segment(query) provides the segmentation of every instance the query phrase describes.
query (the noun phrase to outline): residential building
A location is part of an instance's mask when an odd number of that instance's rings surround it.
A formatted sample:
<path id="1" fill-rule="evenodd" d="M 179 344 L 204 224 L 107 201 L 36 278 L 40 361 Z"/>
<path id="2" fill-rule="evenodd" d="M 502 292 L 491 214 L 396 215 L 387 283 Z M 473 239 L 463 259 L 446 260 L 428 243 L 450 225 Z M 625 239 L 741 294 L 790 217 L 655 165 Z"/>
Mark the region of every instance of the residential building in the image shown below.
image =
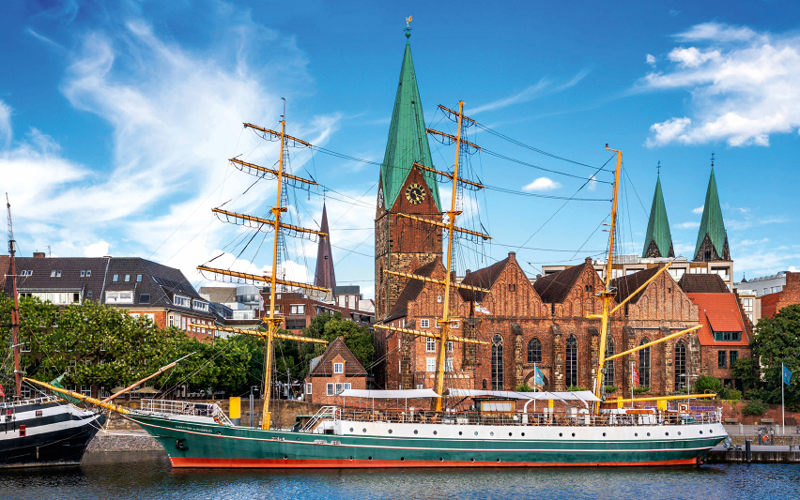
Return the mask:
<path id="1" fill-rule="evenodd" d="M 341 393 L 346 389 L 367 389 L 367 373 L 363 366 L 345 344 L 342 337 L 338 337 L 327 346 L 324 354 L 311 360 L 309 372 L 305 379 L 305 400 L 311 403 L 342 406 L 344 402 Z"/>
<path id="2" fill-rule="evenodd" d="M 786 283 L 777 291 L 760 297 L 761 301 L 761 313 L 762 317 L 770 318 L 773 317 L 785 307 L 791 305 L 800 304 L 800 272 L 786 272 L 782 274 Z"/>
<path id="3" fill-rule="evenodd" d="M 748 280 L 743 277 L 743 280 L 733 285 L 739 290 L 746 290 L 751 291 L 759 297 L 770 294 L 781 292 L 786 284 L 786 279 L 787 271 L 782 271 L 774 275 L 755 278 Z"/>

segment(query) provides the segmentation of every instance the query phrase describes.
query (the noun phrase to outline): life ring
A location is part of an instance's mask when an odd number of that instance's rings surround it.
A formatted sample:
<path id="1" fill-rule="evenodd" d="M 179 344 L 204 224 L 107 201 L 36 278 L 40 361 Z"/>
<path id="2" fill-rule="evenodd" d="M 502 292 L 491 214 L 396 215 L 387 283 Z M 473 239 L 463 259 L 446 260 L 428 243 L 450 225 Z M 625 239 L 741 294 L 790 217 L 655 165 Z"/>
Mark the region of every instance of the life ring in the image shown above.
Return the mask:
<path id="1" fill-rule="evenodd" d="M 762 436 L 762 443 L 767 443 L 765 442 L 769 441 L 769 436 L 765 434 L 765 435 Z"/>
<path id="2" fill-rule="evenodd" d="M 336 420 L 340 419 L 340 409 L 337 408 L 334 413 L 334 419 Z"/>

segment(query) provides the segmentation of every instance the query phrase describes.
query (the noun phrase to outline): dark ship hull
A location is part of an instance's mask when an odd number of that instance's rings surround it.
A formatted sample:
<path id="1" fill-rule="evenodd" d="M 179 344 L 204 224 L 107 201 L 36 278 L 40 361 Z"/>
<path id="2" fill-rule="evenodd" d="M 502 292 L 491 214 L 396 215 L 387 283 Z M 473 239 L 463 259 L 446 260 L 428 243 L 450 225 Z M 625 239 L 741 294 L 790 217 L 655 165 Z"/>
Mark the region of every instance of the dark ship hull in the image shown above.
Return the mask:
<path id="1" fill-rule="evenodd" d="M 25 401 L 19 404 L 0 405 L 0 468 L 75 465 L 79 464 L 89 443 L 105 421 L 102 415 L 80 409 L 62 400 L 48 399 Z"/>

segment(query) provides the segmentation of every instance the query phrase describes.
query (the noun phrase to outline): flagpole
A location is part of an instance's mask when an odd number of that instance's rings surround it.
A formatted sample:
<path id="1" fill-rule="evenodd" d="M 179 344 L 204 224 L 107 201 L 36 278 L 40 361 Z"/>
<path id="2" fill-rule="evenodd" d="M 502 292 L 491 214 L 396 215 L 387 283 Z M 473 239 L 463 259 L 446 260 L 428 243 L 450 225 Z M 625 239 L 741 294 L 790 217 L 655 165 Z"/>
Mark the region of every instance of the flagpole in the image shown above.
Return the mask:
<path id="1" fill-rule="evenodd" d="M 536 369 L 537 371 L 536 364 L 535 362 L 534 365 L 534 392 L 536 392 L 536 378 L 537 374 Z M 533 412 L 535 416 L 536 410 L 536 400 L 534 397 L 533 406 Z"/>
<path id="2" fill-rule="evenodd" d="M 636 363 L 632 362 L 631 379 L 631 408 L 635 407 L 634 406 L 633 400 L 634 396 L 634 376 L 635 364 Z"/>
<path id="3" fill-rule="evenodd" d="M 782 405 L 782 435 L 785 435 L 785 412 L 784 391 L 784 385 L 785 379 L 784 370 L 785 368 L 782 360 L 781 379 L 781 383 Z"/>

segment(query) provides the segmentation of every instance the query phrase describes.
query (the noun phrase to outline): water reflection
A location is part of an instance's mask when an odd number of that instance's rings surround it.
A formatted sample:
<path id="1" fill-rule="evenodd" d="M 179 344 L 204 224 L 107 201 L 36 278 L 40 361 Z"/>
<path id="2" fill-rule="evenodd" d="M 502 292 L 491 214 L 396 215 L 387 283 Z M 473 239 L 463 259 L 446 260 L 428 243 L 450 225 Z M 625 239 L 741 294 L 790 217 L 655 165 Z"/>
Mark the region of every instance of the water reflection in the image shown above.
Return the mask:
<path id="1" fill-rule="evenodd" d="M 172 469 L 163 453 L 153 452 L 97 453 L 87 455 L 81 467 L 53 469 L 0 471 L 0 497 L 11 499 L 79 499 L 83 500 L 152 499 L 243 499 L 350 498 L 417 499 L 468 498 L 481 499 L 507 498 L 568 499 L 578 498 L 605 499 L 681 499 L 726 500 L 758 498 L 796 498 L 800 479 L 800 468 L 795 465 L 716 465 L 699 468 L 505 469 L 406 469 L 384 470 L 379 469 L 287 471 L 206 469 Z"/>

